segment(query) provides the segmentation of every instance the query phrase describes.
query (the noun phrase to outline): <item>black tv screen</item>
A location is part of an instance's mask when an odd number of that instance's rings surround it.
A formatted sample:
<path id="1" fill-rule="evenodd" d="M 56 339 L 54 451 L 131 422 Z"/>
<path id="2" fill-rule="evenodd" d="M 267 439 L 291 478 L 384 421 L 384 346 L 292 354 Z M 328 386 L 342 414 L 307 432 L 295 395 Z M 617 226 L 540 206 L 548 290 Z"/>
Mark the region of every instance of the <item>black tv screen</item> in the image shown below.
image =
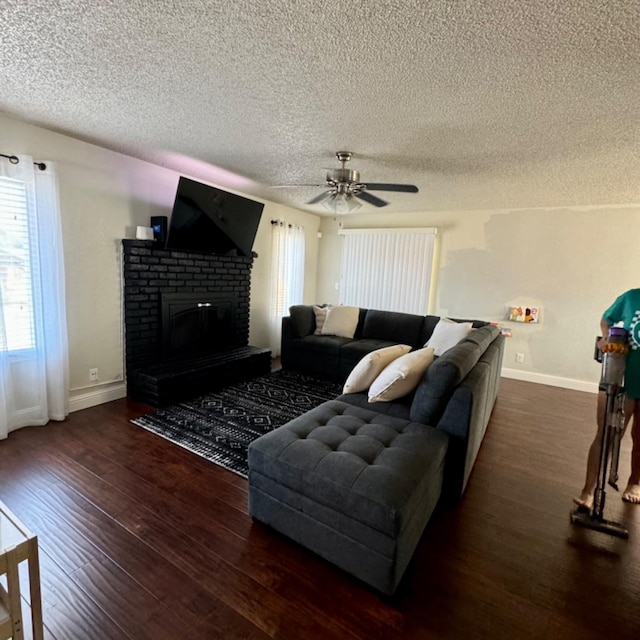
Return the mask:
<path id="1" fill-rule="evenodd" d="M 170 249 L 227 255 L 251 256 L 253 244 L 264 206 L 263 204 L 180 176 L 174 205 L 171 216 L 166 247 Z"/>

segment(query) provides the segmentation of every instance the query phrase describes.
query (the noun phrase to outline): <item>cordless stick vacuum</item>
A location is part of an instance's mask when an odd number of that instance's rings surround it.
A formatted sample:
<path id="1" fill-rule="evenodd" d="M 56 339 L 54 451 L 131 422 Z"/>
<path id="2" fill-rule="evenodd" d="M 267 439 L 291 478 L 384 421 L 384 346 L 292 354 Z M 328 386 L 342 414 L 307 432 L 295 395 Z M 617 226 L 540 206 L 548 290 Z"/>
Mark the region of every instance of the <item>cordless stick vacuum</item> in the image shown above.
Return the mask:
<path id="1" fill-rule="evenodd" d="M 624 430 L 624 379 L 626 355 L 628 350 L 626 330 L 613 326 L 609 331 L 607 343 L 600 352 L 596 344 L 595 360 L 602 362 L 602 373 L 599 389 L 605 392 L 606 398 L 597 483 L 592 508 L 579 506 L 571 512 L 571 523 L 625 539 L 629 537 L 628 531 L 623 525 L 603 518 L 606 494 L 605 489 L 607 483 L 617 491 L 619 452 L 620 454 L 620 443 Z"/>

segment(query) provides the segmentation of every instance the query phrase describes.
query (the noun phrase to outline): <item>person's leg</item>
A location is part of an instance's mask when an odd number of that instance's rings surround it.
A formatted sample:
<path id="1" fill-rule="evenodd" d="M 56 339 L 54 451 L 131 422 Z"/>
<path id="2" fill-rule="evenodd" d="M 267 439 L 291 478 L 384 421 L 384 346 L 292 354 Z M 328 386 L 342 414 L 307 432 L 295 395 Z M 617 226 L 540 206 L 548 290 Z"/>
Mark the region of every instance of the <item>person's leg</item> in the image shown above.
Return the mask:
<path id="1" fill-rule="evenodd" d="M 593 504 L 593 496 L 597 485 L 599 468 L 602 439 L 602 434 L 604 427 L 607 395 L 601 390 L 598 395 L 597 412 L 597 431 L 588 453 L 585 483 L 583 488 L 579 496 L 573 499 L 574 503 L 582 507 L 591 508 Z M 635 409 L 640 411 L 640 403 L 626 397 L 625 402 L 625 429 Z M 640 441 L 637 449 L 639 457 L 640 455 Z M 640 502 L 640 492 L 638 496 L 638 502 Z M 637 434 L 640 440 L 640 430 Z M 635 417 L 634 420 L 634 429 L 636 422 Z M 637 470 L 640 472 L 640 465 Z M 640 464 L 640 456 L 638 461 Z M 637 487 L 639 492 L 640 487 Z"/>
<path id="2" fill-rule="evenodd" d="M 597 406 L 597 431 L 588 453 L 585 483 L 583 488 L 579 496 L 573 499 L 574 503 L 582 507 L 591 508 L 593 503 L 593 497 L 597 483 L 601 445 L 602 432 L 606 407 L 606 394 L 600 390 L 598 395 Z"/>
<path id="3" fill-rule="evenodd" d="M 631 432 L 632 440 L 631 469 L 631 473 L 627 487 L 621 496 L 624 501 L 637 504 L 640 503 L 640 401 L 636 400 L 634 404 L 633 423 Z"/>

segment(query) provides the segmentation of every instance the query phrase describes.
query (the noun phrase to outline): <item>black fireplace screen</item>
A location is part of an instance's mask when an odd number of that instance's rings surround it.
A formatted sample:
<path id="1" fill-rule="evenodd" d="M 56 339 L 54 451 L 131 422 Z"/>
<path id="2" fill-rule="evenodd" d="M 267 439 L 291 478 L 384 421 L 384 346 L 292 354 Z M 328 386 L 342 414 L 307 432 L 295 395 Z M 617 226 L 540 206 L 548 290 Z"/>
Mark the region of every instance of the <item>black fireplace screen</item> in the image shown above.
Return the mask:
<path id="1" fill-rule="evenodd" d="M 226 349 L 235 348 L 238 344 L 235 319 L 236 311 L 236 299 L 225 295 L 206 293 L 190 293 L 168 294 L 164 293 L 161 298 L 162 310 L 162 353 L 164 361 L 205 356 Z"/>

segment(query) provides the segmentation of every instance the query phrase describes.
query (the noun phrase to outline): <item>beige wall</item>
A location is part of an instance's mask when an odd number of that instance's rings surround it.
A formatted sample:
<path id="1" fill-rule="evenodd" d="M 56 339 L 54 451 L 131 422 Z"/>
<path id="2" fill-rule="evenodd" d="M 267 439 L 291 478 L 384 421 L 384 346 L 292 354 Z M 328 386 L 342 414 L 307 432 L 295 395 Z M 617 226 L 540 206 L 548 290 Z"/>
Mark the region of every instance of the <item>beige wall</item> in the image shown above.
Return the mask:
<path id="1" fill-rule="evenodd" d="M 4 116 L 0 114 L 0 152 L 8 154 L 30 154 L 37 160 L 56 161 L 58 171 L 66 272 L 66 288 L 70 360 L 71 408 L 76 409 L 123 395 L 123 360 L 121 294 L 121 238 L 134 238 L 136 225 L 148 226 L 151 215 L 170 215 L 178 179 L 181 174 Z M 305 226 L 307 245 L 305 297 L 309 303 L 316 299 L 316 272 L 319 217 L 268 202 L 265 206 L 254 247 L 259 256 L 255 261 L 252 276 L 250 342 L 257 346 L 269 346 L 267 337 L 269 293 L 271 218 L 283 218 Z M 89 382 L 89 368 L 99 368 L 99 383 Z M 196 180 L 205 181 L 201 174 Z"/>
<path id="2" fill-rule="evenodd" d="M 334 286 L 340 281 L 341 239 L 337 234 L 339 223 L 346 228 L 431 226 L 438 228 L 437 261 L 433 314 L 474 317 L 504 322 L 506 305 L 521 303 L 538 304 L 542 309 L 541 322 L 538 326 L 503 323 L 513 329 L 513 337 L 506 342 L 505 373 L 520 378 L 593 390 L 600 370 L 590 357 L 601 314 L 619 292 L 640 285 L 640 260 L 636 244 L 640 233 L 640 205 L 500 211 L 435 212 L 407 214 L 360 214 L 339 219 L 323 218 L 267 202 L 253 249 L 258 253 L 252 276 L 251 344 L 267 346 L 270 260 L 270 219 L 283 217 L 306 228 L 305 302 L 337 302 L 339 293 Z M 65 251 L 72 399 L 76 398 L 75 409 L 92 402 L 83 398 L 96 394 L 96 402 L 122 393 L 123 360 L 122 347 L 120 239 L 134 236 L 135 225 L 147 225 L 150 215 L 169 215 L 179 174 L 93 145 L 0 115 L 0 153 L 29 153 L 39 160 L 54 160 L 58 165 Z M 88 369 L 98 367 L 101 379 L 97 385 L 89 383 Z M 516 364 L 515 353 L 525 353 L 525 363 Z M 207 181 L 201 174 L 194 179 Z"/>
<path id="3" fill-rule="evenodd" d="M 629 288 L 640 286 L 640 260 L 637 244 L 640 233 L 640 204 L 633 206 L 611 206 L 533 210 L 448 212 L 404 214 L 372 214 L 323 219 L 318 272 L 318 302 L 337 302 L 339 293 L 334 286 L 340 280 L 341 238 L 337 233 L 340 224 L 347 228 L 388 227 L 434 227 L 438 229 L 436 278 L 433 314 L 476 318 L 501 322 L 512 329 L 513 336 L 506 341 L 505 375 L 539 382 L 594 391 L 601 368 L 592 360 L 594 339 L 598 332 L 601 314 L 618 294 Z M 507 304 L 528 303 L 542 307 L 539 325 L 526 325 L 505 321 Z M 515 362 L 516 352 L 526 356 L 523 365 Z"/>

